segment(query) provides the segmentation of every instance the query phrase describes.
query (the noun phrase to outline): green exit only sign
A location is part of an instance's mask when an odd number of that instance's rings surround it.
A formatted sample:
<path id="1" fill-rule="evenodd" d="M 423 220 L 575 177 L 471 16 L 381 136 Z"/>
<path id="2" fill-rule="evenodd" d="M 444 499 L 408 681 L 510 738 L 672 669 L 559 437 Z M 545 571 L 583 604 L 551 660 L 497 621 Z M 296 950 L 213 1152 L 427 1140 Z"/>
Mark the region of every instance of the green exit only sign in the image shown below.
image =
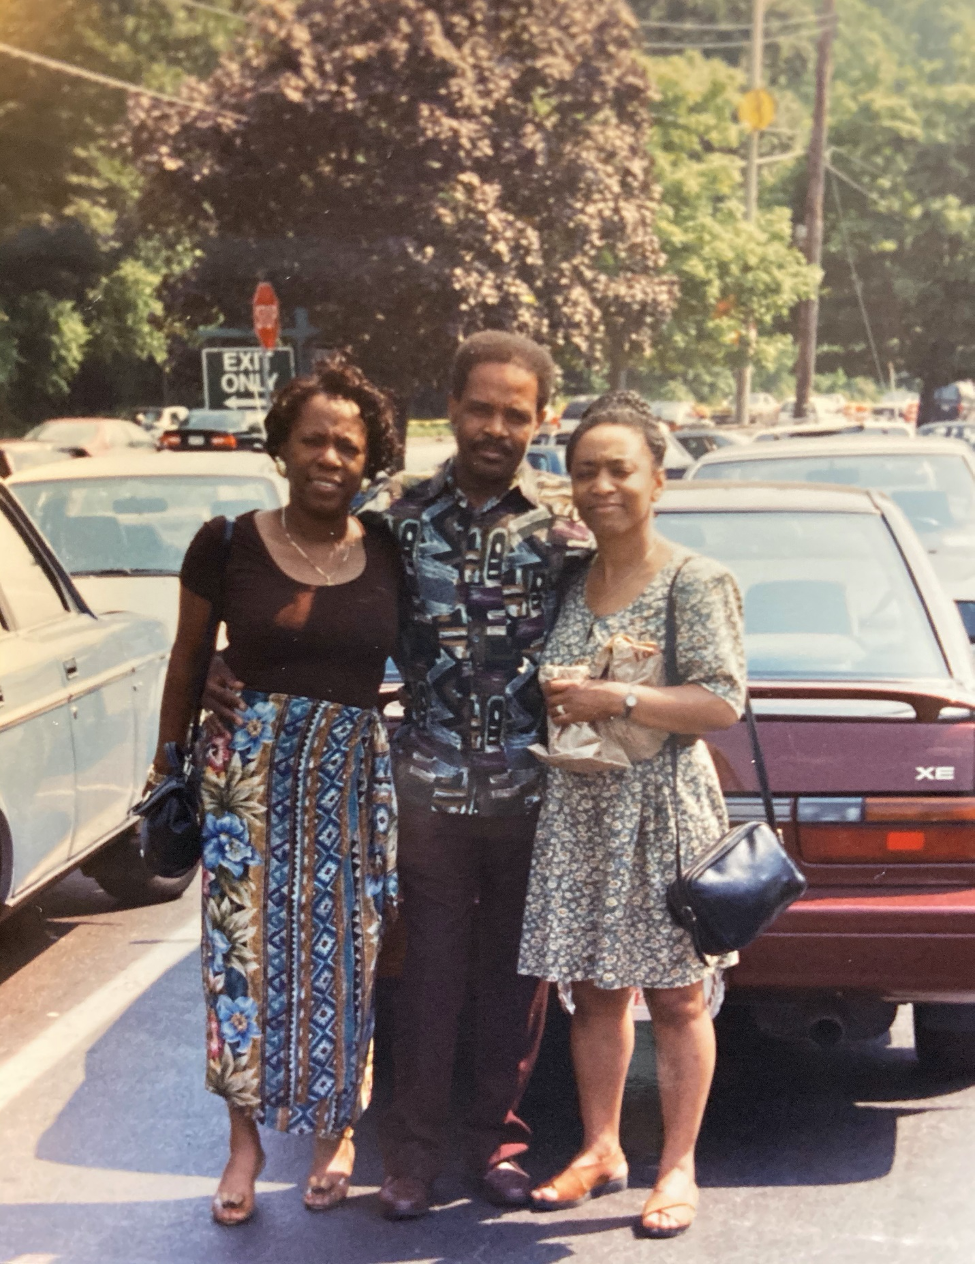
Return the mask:
<path id="1" fill-rule="evenodd" d="M 294 353 L 290 346 L 266 352 L 259 348 L 247 347 L 243 348 L 207 348 L 202 351 L 203 376 L 205 407 L 211 409 L 267 410 L 271 396 L 294 376 Z"/>

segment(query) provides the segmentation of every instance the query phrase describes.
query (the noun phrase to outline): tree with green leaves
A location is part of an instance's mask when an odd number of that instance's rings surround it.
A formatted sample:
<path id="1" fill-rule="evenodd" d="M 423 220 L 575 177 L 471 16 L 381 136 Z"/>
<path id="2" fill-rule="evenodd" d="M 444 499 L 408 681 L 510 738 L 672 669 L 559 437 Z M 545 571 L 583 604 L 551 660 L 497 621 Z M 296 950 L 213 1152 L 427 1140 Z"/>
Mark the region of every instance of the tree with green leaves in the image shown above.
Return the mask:
<path id="1" fill-rule="evenodd" d="M 129 107 L 126 93 L 0 53 L 0 426 L 17 430 L 60 408 L 108 407 L 149 380 L 159 379 L 171 332 L 160 290 L 164 277 L 176 274 L 192 260 L 185 242 L 141 236 L 132 214 L 141 180 L 118 140 Z M 218 16 L 161 0 L 68 0 L 55 7 L 28 0 L 7 0 L 0 14 L 0 39 L 12 46 L 161 91 L 175 92 L 188 69 L 207 74 L 229 36 L 228 23 Z"/>
<path id="2" fill-rule="evenodd" d="M 331 5 L 258 0 L 249 32 L 208 79 L 185 85 L 187 97 L 216 111 L 195 116 L 158 106 L 135 108 L 132 144 L 145 179 L 140 211 L 147 229 L 162 234 L 198 228 L 204 258 L 179 288 L 183 310 L 203 312 L 210 304 L 238 323 L 259 274 L 272 280 L 286 309 L 305 305 L 325 344 L 349 346 L 369 373 L 407 397 L 417 386 L 442 383 L 453 346 L 473 329 L 495 326 L 523 331 L 551 345 L 567 368 L 616 376 L 647 354 L 674 298 L 653 224 L 658 200 L 649 157 L 650 87 L 634 49 L 635 24 L 621 0 L 535 0 L 337 0 Z"/>
<path id="3" fill-rule="evenodd" d="M 818 274 L 791 243 L 790 213 L 786 207 L 765 207 L 752 225 L 745 222 L 743 208 L 743 166 L 740 152 L 743 130 L 734 113 L 743 88 L 742 73 L 721 61 L 691 52 L 679 56 L 648 59 L 648 72 L 657 94 L 650 145 L 663 196 L 656 227 L 671 270 L 678 282 L 677 305 L 660 332 L 640 380 L 651 394 L 672 393 L 683 386 L 699 399 L 713 400 L 732 391 L 735 371 L 749 355 L 757 368 L 770 372 L 789 362 L 793 354 L 788 318 L 796 303 L 816 289 Z"/>

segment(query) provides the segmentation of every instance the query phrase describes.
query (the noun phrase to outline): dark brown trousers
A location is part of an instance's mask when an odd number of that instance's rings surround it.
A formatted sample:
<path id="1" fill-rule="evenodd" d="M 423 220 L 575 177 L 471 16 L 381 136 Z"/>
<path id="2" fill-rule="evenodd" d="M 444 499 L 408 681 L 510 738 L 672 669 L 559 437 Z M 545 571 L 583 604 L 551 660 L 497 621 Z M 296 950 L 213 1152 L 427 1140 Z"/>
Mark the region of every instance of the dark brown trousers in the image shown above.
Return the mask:
<path id="1" fill-rule="evenodd" d="M 461 1034 L 470 1051 L 468 1098 L 461 1121 L 467 1160 L 475 1175 L 528 1149 L 530 1132 L 516 1112 L 537 1055 L 545 1018 L 547 985 L 517 973 L 519 943 L 536 817 L 488 818 L 402 810 L 399 822 L 398 865 L 407 948 L 396 1000 L 393 1100 L 380 1131 L 387 1176 L 416 1176 L 430 1183 L 443 1165 L 461 1015 L 470 1029 Z"/>

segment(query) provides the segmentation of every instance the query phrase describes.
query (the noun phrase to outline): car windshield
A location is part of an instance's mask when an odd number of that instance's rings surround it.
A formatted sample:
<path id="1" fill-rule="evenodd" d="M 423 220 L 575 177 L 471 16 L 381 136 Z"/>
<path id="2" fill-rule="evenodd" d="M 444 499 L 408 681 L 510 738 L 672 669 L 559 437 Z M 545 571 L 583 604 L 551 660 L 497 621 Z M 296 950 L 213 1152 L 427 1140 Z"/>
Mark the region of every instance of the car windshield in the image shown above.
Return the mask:
<path id="1" fill-rule="evenodd" d="M 15 487 L 16 494 L 46 536 L 71 574 L 178 574 L 187 545 L 203 523 L 219 515 L 233 517 L 253 509 L 276 508 L 278 501 L 271 480 L 259 477 L 233 477 L 175 476 L 77 479 L 27 483 Z"/>
<path id="2" fill-rule="evenodd" d="M 839 680 L 946 678 L 948 670 L 920 597 L 903 558 L 881 515 L 814 512 L 665 512 L 656 521 L 665 537 L 719 560 L 733 572 L 743 592 L 746 648 L 750 676 L 762 679 Z"/>
<path id="3" fill-rule="evenodd" d="M 52 421 L 41 424 L 29 431 L 26 438 L 44 440 L 66 445 L 83 445 L 97 439 L 99 432 L 99 424 L 94 422 Z"/>
<path id="4" fill-rule="evenodd" d="M 259 412 L 247 412 L 231 410 L 191 410 L 186 419 L 180 423 L 180 429 L 201 429 L 225 432 L 239 432 L 250 428 L 255 425 L 261 426 L 263 415 Z"/>
<path id="5" fill-rule="evenodd" d="M 895 500 L 920 534 L 969 530 L 974 524 L 974 478 L 963 455 L 907 453 L 833 455 L 779 456 L 760 461 L 731 459 L 705 465 L 696 473 L 696 478 L 826 483 L 853 485 L 886 492 Z"/>

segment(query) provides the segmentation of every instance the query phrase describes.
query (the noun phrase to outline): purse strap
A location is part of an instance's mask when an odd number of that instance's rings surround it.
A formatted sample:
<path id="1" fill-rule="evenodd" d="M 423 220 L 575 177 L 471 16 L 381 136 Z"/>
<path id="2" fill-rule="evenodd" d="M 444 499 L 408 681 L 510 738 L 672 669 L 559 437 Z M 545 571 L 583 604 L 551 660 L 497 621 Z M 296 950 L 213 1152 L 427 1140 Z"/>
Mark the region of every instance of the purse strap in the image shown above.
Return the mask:
<path id="1" fill-rule="evenodd" d="M 187 754 L 191 759 L 200 734 L 203 697 L 210 665 L 216 646 L 217 632 L 223 616 L 226 576 L 236 519 L 225 517 L 221 543 L 220 564 L 220 576 L 217 600 L 212 603 L 203 643 L 205 651 L 195 684 L 193 717 L 187 749 Z"/>
<path id="2" fill-rule="evenodd" d="M 770 789 L 768 776 L 748 689 L 745 695 L 744 717 L 747 724 L 753 755 L 753 759 L 767 823 L 773 832 L 777 833 L 776 815 Z M 685 558 L 677 567 L 669 586 L 666 602 L 665 637 L 664 653 L 666 684 L 673 686 L 683 683 L 679 672 L 677 658 L 677 618 L 675 598 L 675 586 L 682 569 L 691 558 Z M 672 798 L 675 828 L 675 852 L 676 876 L 680 881 L 683 876 L 680 843 L 680 821 L 678 807 L 678 743 L 675 733 L 669 736 L 672 785 Z"/>

